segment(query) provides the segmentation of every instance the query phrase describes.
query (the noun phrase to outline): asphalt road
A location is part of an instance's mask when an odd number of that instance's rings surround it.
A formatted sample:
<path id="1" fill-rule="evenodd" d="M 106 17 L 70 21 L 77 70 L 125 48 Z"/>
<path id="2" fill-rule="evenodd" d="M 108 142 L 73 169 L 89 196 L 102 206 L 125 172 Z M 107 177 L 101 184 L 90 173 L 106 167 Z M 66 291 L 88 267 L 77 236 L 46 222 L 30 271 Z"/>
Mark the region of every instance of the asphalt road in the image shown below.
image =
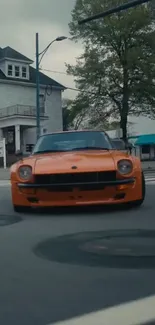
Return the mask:
<path id="1" fill-rule="evenodd" d="M 22 215 L 22 221 L 19 215 L 14 219 L 15 215 L 12 210 L 9 187 L 0 187 L 0 218 L 1 216 L 0 229 L 0 324 L 7 325 L 13 324 L 20 325 L 45 325 L 101 309 L 121 303 L 135 300 L 155 294 L 154 268 L 146 269 L 119 268 L 99 266 L 99 267 L 66 263 L 59 263 L 55 261 L 50 261 L 35 254 L 34 249 L 36 245 L 49 238 L 71 234 L 93 231 L 109 230 L 140 229 L 155 229 L 155 202 L 154 195 L 155 185 L 149 185 L 147 188 L 147 195 L 145 203 L 142 208 L 133 210 L 114 210 L 92 209 L 78 211 L 72 210 L 43 212 L 29 215 Z M 17 222 L 6 226 L 2 223 L 5 219 Z"/>

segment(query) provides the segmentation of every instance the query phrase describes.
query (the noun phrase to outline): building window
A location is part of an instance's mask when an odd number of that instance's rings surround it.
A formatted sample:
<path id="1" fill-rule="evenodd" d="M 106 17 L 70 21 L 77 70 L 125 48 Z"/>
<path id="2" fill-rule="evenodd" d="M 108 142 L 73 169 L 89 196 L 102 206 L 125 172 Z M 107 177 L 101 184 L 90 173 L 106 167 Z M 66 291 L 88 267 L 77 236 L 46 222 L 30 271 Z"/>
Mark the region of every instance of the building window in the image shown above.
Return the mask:
<path id="1" fill-rule="evenodd" d="M 150 152 L 150 145 L 144 145 L 140 148 L 142 148 L 142 154 L 149 154 Z"/>
<path id="2" fill-rule="evenodd" d="M 8 76 L 12 76 L 13 74 L 13 66 L 12 65 L 8 65 Z"/>
<path id="3" fill-rule="evenodd" d="M 15 65 L 10 65 L 10 63 L 7 67 L 8 71 L 7 70 L 7 75 L 14 78 L 20 78 L 27 79 L 28 75 L 28 73 L 27 66 Z"/>
<path id="4" fill-rule="evenodd" d="M 26 144 L 26 152 L 32 152 L 33 148 L 34 148 L 34 144 Z"/>
<path id="5" fill-rule="evenodd" d="M 22 78 L 27 78 L 27 68 L 26 67 L 22 67 Z"/>
<path id="6" fill-rule="evenodd" d="M 20 67 L 19 66 L 15 66 L 15 77 L 20 77 Z"/>

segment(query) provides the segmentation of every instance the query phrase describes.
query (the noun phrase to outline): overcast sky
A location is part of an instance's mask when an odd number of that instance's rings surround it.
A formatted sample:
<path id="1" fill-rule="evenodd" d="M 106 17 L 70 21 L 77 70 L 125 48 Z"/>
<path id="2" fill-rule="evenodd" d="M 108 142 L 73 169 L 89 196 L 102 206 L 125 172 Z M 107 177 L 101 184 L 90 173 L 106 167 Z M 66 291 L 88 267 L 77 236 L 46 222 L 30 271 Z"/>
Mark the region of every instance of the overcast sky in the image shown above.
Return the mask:
<path id="1" fill-rule="evenodd" d="M 35 60 L 35 33 L 39 31 L 40 45 L 40 51 L 46 47 L 50 41 L 61 35 L 69 36 L 68 24 L 71 19 L 71 11 L 73 8 L 76 0 L 0 0 L 0 47 L 10 46 L 20 52 L 24 54 L 33 60 Z M 69 87 L 74 87 L 73 78 L 65 74 L 66 73 L 65 62 L 72 64 L 75 64 L 75 59 L 81 52 L 81 46 L 69 40 L 53 44 L 45 56 L 42 62 L 42 68 L 49 70 L 63 72 L 64 74 L 62 74 L 51 72 L 44 72 L 62 84 Z M 73 97 L 76 93 L 68 90 L 64 95 L 67 97 Z"/>

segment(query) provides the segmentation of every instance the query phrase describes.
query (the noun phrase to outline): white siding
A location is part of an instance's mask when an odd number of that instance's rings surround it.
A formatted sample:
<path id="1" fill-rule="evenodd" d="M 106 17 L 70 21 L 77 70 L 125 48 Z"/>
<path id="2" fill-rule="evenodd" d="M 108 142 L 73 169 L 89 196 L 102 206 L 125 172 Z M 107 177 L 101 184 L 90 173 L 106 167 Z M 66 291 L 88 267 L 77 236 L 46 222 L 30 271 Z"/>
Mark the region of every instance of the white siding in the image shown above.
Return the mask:
<path id="1" fill-rule="evenodd" d="M 36 91 L 35 87 L 30 87 L 26 85 L 22 86 L 21 85 L 7 84 L 0 83 L 0 109 L 18 104 L 19 105 L 25 105 L 36 106 Z M 45 125 L 51 129 L 48 131 L 54 131 L 62 129 L 62 112 L 61 95 L 61 91 L 57 90 L 53 90 L 51 95 L 50 96 L 46 95 L 45 110 L 45 114 L 49 116 L 49 122 Z M 45 94 L 45 90 L 42 88 L 39 93 Z"/>
<path id="2" fill-rule="evenodd" d="M 147 117 L 141 116 L 137 117 L 133 116 L 130 116 L 127 120 L 133 124 L 128 127 L 128 132 L 130 136 L 133 136 L 145 134 L 154 134 L 155 132 L 155 120 L 151 119 Z"/>
<path id="3" fill-rule="evenodd" d="M 25 85 L 9 84 L 4 84 L 0 82 L 0 109 L 15 105 L 25 105 L 36 106 L 36 89 L 37 88 Z M 41 127 L 47 129 L 47 133 L 52 132 L 60 131 L 63 129 L 62 112 L 62 106 L 61 91 L 57 90 L 53 90 L 50 96 L 47 95 L 44 88 L 40 88 L 40 93 L 46 95 L 45 106 L 45 115 L 49 117 L 47 120 L 41 122 Z M 36 139 L 36 128 L 30 128 L 24 131 L 25 144 L 31 144 L 35 143 Z M 19 118 L 8 118 L 6 123 L 6 120 L 2 122 L 5 123 L 0 127 L 5 127 L 4 124 L 11 123 L 13 125 L 19 124 Z M 27 126 L 32 124 L 26 124 L 26 119 L 23 118 L 21 124 Z M 34 118 L 28 118 L 33 121 L 32 125 L 34 125 Z"/>
<path id="4" fill-rule="evenodd" d="M 0 109 L 3 108 L 10 106 L 16 105 L 17 104 L 22 105 L 26 105 L 35 106 L 35 99 L 36 97 L 35 92 L 35 88 L 13 84 L 6 84 L 0 83 Z"/>
<path id="5" fill-rule="evenodd" d="M 128 136 L 136 136 L 148 134 L 155 134 L 155 119 L 151 119 L 147 117 L 143 116 L 136 117 L 134 116 L 129 116 L 128 119 L 128 126 L 127 128 Z M 107 131 L 110 137 L 115 138 L 113 137 L 118 137 L 117 132 L 117 130 L 110 130 L 112 131 Z"/>
<path id="6" fill-rule="evenodd" d="M 26 151 L 26 144 L 30 144 L 28 145 L 35 144 L 36 142 L 36 128 L 27 128 L 29 129 L 25 129 L 23 132 L 23 141 L 24 151 Z"/>
<path id="7" fill-rule="evenodd" d="M 45 128 L 49 131 L 47 132 L 52 132 L 61 131 L 63 127 L 62 114 L 62 103 L 61 92 L 59 91 L 52 91 L 52 93 L 50 96 L 46 96 L 46 115 L 49 116 L 49 119 L 44 122 L 44 128 Z"/>

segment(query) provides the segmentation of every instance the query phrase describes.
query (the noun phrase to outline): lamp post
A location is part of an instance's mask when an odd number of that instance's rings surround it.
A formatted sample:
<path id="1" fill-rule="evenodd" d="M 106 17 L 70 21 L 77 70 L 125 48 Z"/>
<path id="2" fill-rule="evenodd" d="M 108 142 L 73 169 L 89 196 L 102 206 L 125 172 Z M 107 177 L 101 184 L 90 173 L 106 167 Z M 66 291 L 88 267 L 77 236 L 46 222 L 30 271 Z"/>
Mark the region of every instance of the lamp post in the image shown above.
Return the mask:
<path id="1" fill-rule="evenodd" d="M 62 36 L 58 37 L 49 43 L 47 47 L 41 52 L 39 52 L 39 35 L 40 34 L 36 33 L 36 121 L 37 139 L 38 139 L 40 135 L 40 107 L 39 102 L 40 88 L 39 71 L 39 66 L 43 58 L 43 57 L 52 44 L 57 41 L 62 41 L 68 38 L 64 36 Z"/>

